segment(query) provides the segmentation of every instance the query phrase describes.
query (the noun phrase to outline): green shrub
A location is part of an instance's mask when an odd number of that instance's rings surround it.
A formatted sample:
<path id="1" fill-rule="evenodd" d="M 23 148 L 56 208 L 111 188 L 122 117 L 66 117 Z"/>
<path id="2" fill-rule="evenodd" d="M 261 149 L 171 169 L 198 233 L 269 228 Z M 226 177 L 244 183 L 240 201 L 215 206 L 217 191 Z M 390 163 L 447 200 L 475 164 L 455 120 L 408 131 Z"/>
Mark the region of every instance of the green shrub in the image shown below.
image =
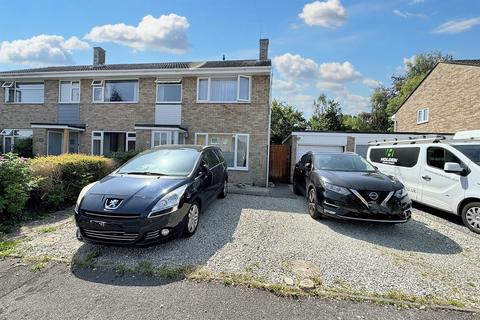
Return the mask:
<path id="1" fill-rule="evenodd" d="M 115 152 L 110 155 L 110 158 L 114 159 L 119 167 L 121 165 L 123 164 L 135 156 L 140 152 L 135 150 L 129 150 L 131 151 L 123 152 Z"/>
<path id="2" fill-rule="evenodd" d="M 32 138 L 20 138 L 15 140 L 15 143 L 13 147 L 13 152 L 17 154 L 22 157 L 32 158 L 33 156 L 33 142 Z"/>
<path id="3" fill-rule="evenodd" d="M 77 154 L 63 154 L 65 155 L 40 157 L 32 159 L 30 169 L 32 175 L 38 179 L 37 187 L 33 190 L 31 200 L 32 206 L 53 210 L 69 205 L 74 204 L 82 188 L 89 183 L 99 180 L 115 169 L 116 165 L 112 159 L 96 156 L 92 156 Z"/>
<path id="4" fill-rule="evenodd" d="M 24 209 L 30 193 L 35 184 L 35 179 L 33 179 L 29 172 L 29 160 L 11 153 L 9 153 L 4 155 L 0 156 L 0 224 L 5 224 L 19 220 Z"/>

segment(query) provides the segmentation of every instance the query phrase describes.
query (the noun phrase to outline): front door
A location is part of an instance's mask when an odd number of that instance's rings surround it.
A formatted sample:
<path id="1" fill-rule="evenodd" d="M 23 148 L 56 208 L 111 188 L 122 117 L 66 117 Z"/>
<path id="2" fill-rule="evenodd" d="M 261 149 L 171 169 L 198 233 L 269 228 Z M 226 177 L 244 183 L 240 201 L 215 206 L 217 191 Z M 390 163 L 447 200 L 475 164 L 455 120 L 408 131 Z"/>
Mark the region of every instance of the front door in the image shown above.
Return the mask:
<path id="1" fill-rule="evenodd" d="M 9 136 L 5 136 L 4 139 L 4 153 L 6 153 L 13 152 L 14 138 L 14 137 Z"/>
<path id="2" fill-rule="evenodd" d="M 455 202 L 454 200 L 457 196 L 458 191 L 464 181 L 460 181 L 468 178 L 452 173 L 447 173 L 443 170 L 445 162 L 455 162 L 461 164 L 461 161 L 449 151 L 442 147 L 428 147 L 426 150 L 426 155 L 425 159 L 426 163 L 422 166 L 420 178 L 422 182 L 421 202 L 428 205 L 441 209 L 456 212 Z"/>
<path id="3" fill-rule="evenodd" d="M 70 132 L 69 133 L 69 153 L 78 153 L 79 141 L 79 133 L 77 132 L 72 131 Z"/>
<path id="4" fill-rule="evenodd" d="M 172 133 L 172 131 L 155 131 L 152 133 L 153 135 L 152 147 L 163 145 L 173 144 Z"/>
<path id="5" fill-rule="evenodd" d="M 55 131 L 48 131 L 47 144 L 47 155 L 59 155 L 63 153 L 63 132 Z"/>

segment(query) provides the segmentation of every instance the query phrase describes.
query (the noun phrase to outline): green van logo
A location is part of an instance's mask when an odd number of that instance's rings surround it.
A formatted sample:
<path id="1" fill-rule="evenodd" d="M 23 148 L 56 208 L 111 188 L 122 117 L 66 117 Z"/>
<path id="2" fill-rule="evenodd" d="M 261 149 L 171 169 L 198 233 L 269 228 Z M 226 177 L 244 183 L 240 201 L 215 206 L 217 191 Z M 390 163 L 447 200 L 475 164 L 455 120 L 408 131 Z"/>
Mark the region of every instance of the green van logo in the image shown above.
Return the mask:
<path id="1" fill-rule="evenodd" d="M 394 150 L 393 148 L 390 148 L 386 149 L 386 157 L 389 157 L 390 158 L 394 156 Z"/>

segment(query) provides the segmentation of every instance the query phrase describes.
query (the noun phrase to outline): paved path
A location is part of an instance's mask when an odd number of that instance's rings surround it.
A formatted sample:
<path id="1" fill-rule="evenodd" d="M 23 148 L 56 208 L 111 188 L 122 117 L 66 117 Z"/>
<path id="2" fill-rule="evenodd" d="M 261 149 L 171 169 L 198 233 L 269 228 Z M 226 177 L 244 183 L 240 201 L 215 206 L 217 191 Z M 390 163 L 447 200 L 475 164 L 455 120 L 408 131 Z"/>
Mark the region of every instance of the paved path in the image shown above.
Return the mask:
<path id="1" fill-rule="evenodd" d="M 187 281 L 166 282 L 157 278 L 127 275 L 119 276 L 114 273 L 99 272 L 94 270 L 77 270 L 73 273 L 64 265 L 51 265 L 42 271 L 32 272 L 29 267 L 10 259 L 0 262 L 0 319 L 132 319 L 299 319 L 433 319 L 438 320 L 449 319 L 478 319 L 478 315 L 436 310 L 398 310 L 394 307 L 344 301 L 335 301 L 320 299 L 301 299 L 297 300 L 277 297 L 269 293 L 253 289 L 226 287 L 220 284 L 195 283 Z"/>

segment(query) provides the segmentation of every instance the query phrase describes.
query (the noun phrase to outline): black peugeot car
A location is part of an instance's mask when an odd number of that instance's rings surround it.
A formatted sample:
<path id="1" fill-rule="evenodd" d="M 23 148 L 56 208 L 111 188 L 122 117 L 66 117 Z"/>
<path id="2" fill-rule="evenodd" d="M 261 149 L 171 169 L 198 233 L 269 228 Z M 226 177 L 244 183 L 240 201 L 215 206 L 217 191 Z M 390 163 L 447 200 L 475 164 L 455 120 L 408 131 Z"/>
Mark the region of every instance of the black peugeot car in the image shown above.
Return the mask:
<path id="1" fill-rule="evenodd" d="M 402 183 L 393 177 L 381 173 L 367 161 L 355 153 L 317 153 L 309 152 L 302 157 L 295 167 L 293 181 L 293 189 L 296 194 L 306 195 L 308 202 L 308 211 L 312 218 L 316 219 L 326 217 L 331 217 L 343 219 L 385 222 L 392 223 L 405 223 L 411 218 L 411 201 Z"/>
<path id="2" fill-rule="evenodd" d="M 227 165 L 219 148 L 211 147 L 181 145 L 156 147 L 140 154 L 103 179 L 87 186 L 80 193 L 75 208 L 75 218 L 77 226 L 77 238 L 83 241 L 106 244 L 146 245 L 177 236 L 192 236 L 197 229 L 200 213 L 214 198 L 226 196 L 228 178 Z"/>

